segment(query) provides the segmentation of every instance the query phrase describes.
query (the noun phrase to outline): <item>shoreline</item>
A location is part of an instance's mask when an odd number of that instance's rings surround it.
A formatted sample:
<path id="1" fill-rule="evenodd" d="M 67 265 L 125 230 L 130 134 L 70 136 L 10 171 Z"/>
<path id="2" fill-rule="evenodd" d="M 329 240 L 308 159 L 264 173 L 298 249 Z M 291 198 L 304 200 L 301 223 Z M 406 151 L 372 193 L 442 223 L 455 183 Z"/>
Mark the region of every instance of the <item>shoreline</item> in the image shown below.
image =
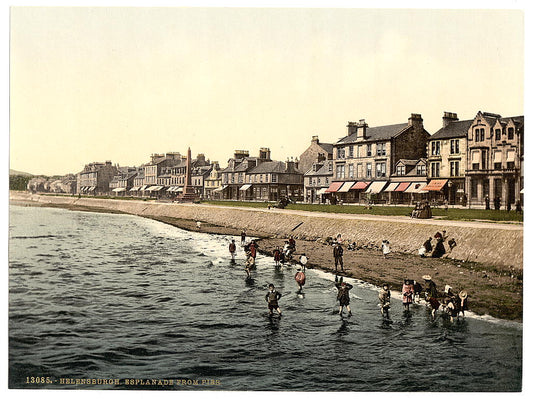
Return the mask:
<path id="1" fill-rule="evenodd" d="M 505 268 L 444 258 L 439 259 L 421 258 L 417 255 L 393 252 L 384 258 L 380 251 L 373 249 L 361 249 L 349 252 L 344 244 L 344 258 L 345 272 L 337 274 L 380 286 L 387 281 L 393 290 L 400 292 L 404 277 L 419 281 L 423 285 L 422 275 L 430 274 L 442 293 L 446 284 L 450 285 L 455 293 L 465 289 L 469 294 L 469 310 L 478 315 L 486 314 L 496 318 L 512 321 L 522 322 L 523 294 L 522 281 Z M 306 253 L 309 260 L 308 268 L 314 268 L 335 274 L 332 252 L 332 247 L 319 240 L 296 239 L 296 252 L 294 258 L 297 259 L 301 253 Z M 178 218 L 166 216 L 138 215 L 165 223 L 186 230 L 211 234 L 239 236 L 241 229 L 226 227 L 204 222 L 197 228 L 195 220 Z M 69 204 L 46 204 L 20 200 L 10 200 L 11 205 L 53 207 L 82 211 L 129 214 L 125 212 L 92 206 Z M 285 238 L 272 237 L 264 232 L 247 229 L 247 236 L 258 237 L 259 252 L 267 256 L 271 256 L 275 248 L 283 246 Z"/>

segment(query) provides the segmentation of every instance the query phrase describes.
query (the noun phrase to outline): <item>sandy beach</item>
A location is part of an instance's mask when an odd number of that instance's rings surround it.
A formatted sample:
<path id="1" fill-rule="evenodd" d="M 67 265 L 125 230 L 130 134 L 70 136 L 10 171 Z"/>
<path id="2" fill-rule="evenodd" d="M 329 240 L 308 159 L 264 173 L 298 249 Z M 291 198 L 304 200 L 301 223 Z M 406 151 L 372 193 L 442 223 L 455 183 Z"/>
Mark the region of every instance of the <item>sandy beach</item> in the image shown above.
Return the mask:
<path id="1" fill-rule="evenodd" d="M 349 251 L 344 244 L 344 262 L 345 272 L 339 274 L 379 285 L 388 282 L 394 290 L 400 290 L 404 278 L 409 278 L 424 284 L 422 275 L 430 274 L 441 292 L 446 285 L 450 285 L 455 293 L 465 289 L 469 294 L 469 309 L 479 315 L 487 314 L 497 318 L 518 321 L 522 321 L 522 304 L 523 296 L 522 271 L 505 267 L 489 266 L 484 264 L 447 259 L 422 258 L 415 253 L 411 254 L 395 252 L 394 242 L 391 242 L 392 253 L 384 257 L 378 249 L 363 248 L 355 251 Z M 321 269 L 330 272 L 335 272 L 332 247 L 321 240 L 311 241 L 296 239 L 296 259 L 304 252 L 309 260 L 308 267 Z M 205 223 L 198 228 L 195 221 L 170 217 L 157 216 L 151 218 L 187 230 L 212 234 L 239 235 L 242 230 Z M 271 257 L 274 248 L 283 246 L 285 238 L 271 237 L 260 231 L 247 230 L 248 237 L 259 237 L 259 252 Z M 109 212 L 107 209 L 63 204 L 54 206 L 75 210 Z M 33 202 L 12 201 L 11 204 L 35 206 L 44 206 Z"/>

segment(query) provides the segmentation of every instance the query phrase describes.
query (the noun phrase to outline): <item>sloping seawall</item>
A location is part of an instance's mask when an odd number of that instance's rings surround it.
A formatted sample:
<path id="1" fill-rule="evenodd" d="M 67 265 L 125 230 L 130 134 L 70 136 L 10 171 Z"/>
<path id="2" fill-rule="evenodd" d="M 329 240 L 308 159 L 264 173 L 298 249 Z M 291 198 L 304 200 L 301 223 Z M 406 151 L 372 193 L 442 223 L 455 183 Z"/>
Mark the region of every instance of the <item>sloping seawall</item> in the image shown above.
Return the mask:
<path id="1" fill-rule="evenodd" d="M 415 253 L 426 239 L 433 236 L 436 231 L 446 230 L 450 238 L 454 238 L 458 245 L 448 257 L 456 259 L 478 262 L 496 266 L 511 266 L 522 269 L 523 263 L 523 226 L 514 224 L 429 220 L 415 220 L 405 217 L 381 217 L 366 215 L 335 214 L 286 210 L 191 204 L 160 203 L 151 201 L 133 200 L 119 200 L 40 195 L 16 192 L 10 192 L 10 200 L 33 201 L 43 204 L 72 205 L 95 207 L 148 217 L 161 216 L 197 220 L 221 226 L 258 231 L 274 236 L 287 236 L 291 234 L 303 239 L 323 239 L 341 234 L 345 242 L 355 241 L 359 244 L 373 243 L 378 244 L 384 239 L 390 240 L 393 251 Z M 298 223 L 303 223 L 293 232 L 291 231 Z"/>

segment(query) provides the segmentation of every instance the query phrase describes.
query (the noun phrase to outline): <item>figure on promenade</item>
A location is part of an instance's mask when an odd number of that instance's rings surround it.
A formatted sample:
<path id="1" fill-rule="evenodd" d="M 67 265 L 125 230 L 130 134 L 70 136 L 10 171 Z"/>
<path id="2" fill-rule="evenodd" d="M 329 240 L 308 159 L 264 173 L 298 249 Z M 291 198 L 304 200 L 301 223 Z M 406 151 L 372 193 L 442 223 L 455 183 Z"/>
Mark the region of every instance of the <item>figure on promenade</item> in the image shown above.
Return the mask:
<path id="1" fill-rule="evenodd" d="M 348 317 L 352 317 L 352 313 L 349 305 L 350 301 L 349 292 L 353 287 L 351 284 L 344 282 L 341 276 L 340 281 L 336 275 L 335 280 L 335 285 L 338 290 L 337 297 L 338 302 L 339 300 L 339 315 L 343 315 L 344 307 L 348 312 Z"/>
<path id="2" fill-rule="evenodd" d="M 235 240 L 233 239 L 232 239 L 230 244 L 229 245 L 229 250 L 231 257 L 231 264 L 235 264 L 236 248 Z"/>
<path id="3" fill-rule="evenodd" d="M 410 304 L 413 303 L 414 295 L 414 290 L 413 281 L 408 279 L 404 279 L 404 282 L 402 288 L 402 300 L 404 308 L 405 311 L 409 311 Z"/>
<path id="4" fill-rule="evenodd" d="M 268 303 L 269 315 L 273 315 L 273 310 L 276 310 L 281 317 L 282 313 L 282 312 L 279 306 L 278 301 L 281 297 L 282 296 L 275 288 L 273 284 L 269 284 L 269 290 L 265 297 L 266 302 Z"/>
<path id="5" fill-rule="evenodd" d="M 379 292 L 378 296 L 380 303 L 381 313 L 384 318 L 389 319 L 390 319 L 389 313 L 390 305 L 391 291 L 390 293 L 389 287 L 387 283 L 385 283 L 382 288 Z"/>
<path id="6" fill-rule="evenodd" d="M 343 249 L 341 244 L 334 244 L 333 249 L 333 253 L 335 265 L 335 271 L 337 272 L 338 268 L 339 264 L 341 268 L 341 271 L 344 271 L 343 262 Z"/>
<path id="7" fill-rule="evenodd" d="M 496 198 L 495 196 L 494 203 L 494 209 L 496 210 L 500 210 L 501 206 L 501 199 L 498 195 Z"/>
<path id="8" fill-rule="evenodd" d="M 391 251 L 390 246 L 390 242 L 387 240 L 383 240 L 381 246 L 382 251 L 383 255 L 383 257 L 387 257 L 387 256 Z"/>
<path id="9" fill-rule="evenodd" d="M 305 284 L 306 280 L 305 272 L 300 268 L 299 269 L 298 267 L 297 272 L 295 275 L 295 280 L 297 283 L 299 288 L 298 293 L 301 293 Z"/>
<path id="10" fill-rule="evenodd" d="M 246 231 L 243 229 L 241 232 L 241 246 L 245 245 L 246 239 Z"/>
<path id="11" fill-rule="evenodd" d="M 281 256 L 281 252 L 278 245 L 278 247 L 273 251 L 274 262 L 275 260 L 275 266 L 278 267 L 280 266 Z"/>
<path id="12" fill-rule="evenodd" d="M 517 213 L 522 213 L 522 208 L 521 201 L 519 200 L 517 200 L 515 204 L 515 209 Z"/>
<path id="13" fill-rule="evenodd" d="M 488 196 L 486 196 L 485 199 L 485 210 L 490 210 L 490 200 Z"/>

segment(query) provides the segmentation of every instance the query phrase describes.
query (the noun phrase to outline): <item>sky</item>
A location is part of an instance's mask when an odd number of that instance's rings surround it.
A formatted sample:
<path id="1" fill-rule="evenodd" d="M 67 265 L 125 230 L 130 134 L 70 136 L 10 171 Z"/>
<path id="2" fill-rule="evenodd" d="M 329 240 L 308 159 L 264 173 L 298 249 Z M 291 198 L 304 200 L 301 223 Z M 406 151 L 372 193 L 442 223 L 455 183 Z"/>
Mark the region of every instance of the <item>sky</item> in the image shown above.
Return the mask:
<path id="1" fill-rule="evenodd" d="M 149 161 L 151 153 L 181 152 L 201 153 L 225 166 L 235 149 L 249 150 L 251 155 L 258 155 L 259 147 L 270 147 L 272 159 L 281 160 L 298 156 L 307 148 L 314 134 L 324 142 L 334 142 L 346 135 L 346 122 L 364 119 L 371 127 L 406 122 L 412 112 L 422 114 L 426 130 L 433 135 L 441 126 L 443 111 L 456 112 L 460 119 L 472 119 L 479 110 L 511 116 L 524 114 L 524 14 L 523 10 L 469 9 L 248 8 L 12 7 L 10 14 L 10 127 L 10 168 L 34 174 L 57 175 L 80 172 L 86 163 L 110 160 L 122 166 L 136 166 Z"/>

